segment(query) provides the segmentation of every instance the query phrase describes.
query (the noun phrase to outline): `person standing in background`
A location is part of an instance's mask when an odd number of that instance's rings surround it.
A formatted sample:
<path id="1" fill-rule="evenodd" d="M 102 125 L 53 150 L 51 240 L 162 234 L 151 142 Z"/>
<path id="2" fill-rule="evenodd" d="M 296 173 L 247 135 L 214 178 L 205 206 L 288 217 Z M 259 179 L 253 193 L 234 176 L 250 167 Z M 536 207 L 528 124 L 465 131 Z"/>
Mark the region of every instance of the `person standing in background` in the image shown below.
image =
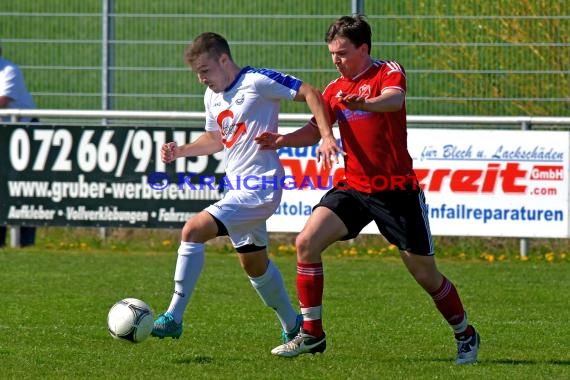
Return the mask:
<path id="1" fill-rule="evenodd" d="M 0 109 L 10 108 L 13 109 L 35 109 L 36 107 L 31 95 L 26 87 L 23 76 L 18 66 L 12 62 L 2 57 L 2 47 L 0 44 Z M 21 227 L 19 245 L 23 247 L 33 245 L 35 241 L 36 227 Z M 7 228 L 6 226 L 0 226 L 0 247 L 5 246 Z M 28 122 L 37 121 L 37 119 L 22 117 L 17 121 L 24 122 Z M 10 122 L 10 117 L 2 117 L 1 122 Z"/>

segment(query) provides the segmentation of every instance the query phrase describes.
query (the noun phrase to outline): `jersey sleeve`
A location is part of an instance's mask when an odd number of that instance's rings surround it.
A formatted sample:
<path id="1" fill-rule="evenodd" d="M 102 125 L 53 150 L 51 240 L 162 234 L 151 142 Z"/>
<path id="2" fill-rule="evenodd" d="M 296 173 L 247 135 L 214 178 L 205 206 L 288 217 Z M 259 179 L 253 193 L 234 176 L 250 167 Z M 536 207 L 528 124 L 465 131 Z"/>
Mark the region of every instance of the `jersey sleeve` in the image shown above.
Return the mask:
<path id="1" fill-rule="evenodd" d="M 216 131 L 220 130 L 219 129 L 218 125 L 211 112 L 210 108 L 213 92 L 208 88 L 205 92 L 204 96 L 205 118 L 205 130 L 209 132 Z"/>
<path id="2" fill-rule="evenodd" d="M 293 100 L 302 84 L 301 80 L 293 76 L 269 69 L 260 69 L 256 72 L 259 74 L 256 78 L 255 83 L 256 90 L 263 96 L 268 98 L 280 100 L 282 99 L 287 100 Z"/>
<path id="3" fill-rule="evenodd" d="M 388 89 L 397 89 L 406 92 L 406 81 L 405 70 L 401 65 L 394 61 L 386 61 L 382 67 L 381 76 L 381 92 L 382 92 Z"/>

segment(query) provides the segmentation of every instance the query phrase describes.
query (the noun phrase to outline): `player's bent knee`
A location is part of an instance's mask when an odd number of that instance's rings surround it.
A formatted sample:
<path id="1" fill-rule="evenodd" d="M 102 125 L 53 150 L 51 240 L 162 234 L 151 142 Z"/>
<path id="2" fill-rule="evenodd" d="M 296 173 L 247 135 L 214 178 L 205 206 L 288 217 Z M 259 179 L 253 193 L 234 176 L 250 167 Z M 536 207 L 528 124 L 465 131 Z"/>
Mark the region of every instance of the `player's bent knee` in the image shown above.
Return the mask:
<path id="1" fill-rule="evenodd" d="M 315 245 L 316 241 L 308 234 L 304 234 L 302 231 L 296 238 L 295 244 L 297 252 L 297 257 L 300 262 L 312 263 L 321 261 L 321 248 Z"/>
<path id="2" fill-rule="evenodd" d="M 181 232 L 181 241 L 204 243 L 209 240 L 216 237 L 218 230 L 218 228 L 213 219 L 207 217 L 203 217 L 199 215 L 188 220 L 184 225 Z"/>
<path id="3" fill-rule="evenodd" d="M 189 241 L 194 241 L 196 233 L 195 234 L 196 228 L 192 225 L 191 221 L 187 221 L 183 227 L 181 233 L 181 240 L 191 242 Z"/>
<path id="4" fill-rule="evenodd" d="M 295 240 L 295 244 L 297 252 L 308 250 L 309 242 L 309 241 L 308 237 L 301 232 L 297 236 Z"/>

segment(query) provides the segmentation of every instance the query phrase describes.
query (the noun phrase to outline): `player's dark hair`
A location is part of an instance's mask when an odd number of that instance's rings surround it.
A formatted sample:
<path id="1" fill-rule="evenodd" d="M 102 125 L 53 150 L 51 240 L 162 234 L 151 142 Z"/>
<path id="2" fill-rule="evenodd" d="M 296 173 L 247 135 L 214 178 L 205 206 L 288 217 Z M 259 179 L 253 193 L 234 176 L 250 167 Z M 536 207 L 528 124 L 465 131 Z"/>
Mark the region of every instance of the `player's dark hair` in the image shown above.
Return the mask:
<path id="1" fill-rule="evenodd" d="M 332 42 L 335 38 L 340 37 L 345 38 L 352 42 L 357 48 L 366 43 L 368 47 L 368 52 L 370 55 L 371 49 L 371 35 L 372 35 L 370 26 L 366 21 L 364 15 L 357 15 L 353 16 L 343 16 L 339 18 L 329 26 L 328 30 L 325 37 L 325 41 L 328 43 Z"/>
<path id="2" fill-rule="evenodd" d="M 231 60 L 232 58 L 230 48 L 226 39 L 222 36 L 216 33 L 210 32 L 205 32 L 196 37 L 186 48 L 184 54 L 184 59 L 187 64 L 191 66 L 198 57 L 203 54 L 208 54 L 211 58 L 218 59 L 222 54 L 226 54 Z"/>

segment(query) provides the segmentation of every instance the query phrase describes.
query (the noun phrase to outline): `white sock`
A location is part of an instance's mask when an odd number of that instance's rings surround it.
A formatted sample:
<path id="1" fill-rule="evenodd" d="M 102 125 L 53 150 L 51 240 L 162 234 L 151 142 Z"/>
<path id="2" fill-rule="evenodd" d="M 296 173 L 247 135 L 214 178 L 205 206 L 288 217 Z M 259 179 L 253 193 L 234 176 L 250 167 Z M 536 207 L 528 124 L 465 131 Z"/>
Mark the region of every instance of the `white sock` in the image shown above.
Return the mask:
<path id="1" fill-rule="evenodd" d="M 184 312 L 188 304 L 195 287 L 196 283 L 204 265 L 204 243 L 195 243 L 182 241 L 179 247 L 174 278 L 174 292 L 169 308 L 166 310 L 173 315 L 175 321 L 178 323 L 182 322 Z"/>
<path id="2" fill-rule="evenodd" d="M 465 311 L 463 320 L 458 324 L 455 325 L 451 325 L 452 329 L 453 329 L 455 334 L 460 334 L 466 331 L 468 327 L 469 323 L 468 325 L 467 313 Z"/>
<path id="3" fill-rule="evenodd" d="M 281 323 L 283 330 L 289 332 L 295 328 L 296 320 L 298 314 L 291 303 L 285 288 L 281 274 L 278 268 L 269 260 L 266 272 L 262 276 L 256 277 L 249 277 L 251 283 L 266 306 L 270 307 L 274 309 Z"/>

